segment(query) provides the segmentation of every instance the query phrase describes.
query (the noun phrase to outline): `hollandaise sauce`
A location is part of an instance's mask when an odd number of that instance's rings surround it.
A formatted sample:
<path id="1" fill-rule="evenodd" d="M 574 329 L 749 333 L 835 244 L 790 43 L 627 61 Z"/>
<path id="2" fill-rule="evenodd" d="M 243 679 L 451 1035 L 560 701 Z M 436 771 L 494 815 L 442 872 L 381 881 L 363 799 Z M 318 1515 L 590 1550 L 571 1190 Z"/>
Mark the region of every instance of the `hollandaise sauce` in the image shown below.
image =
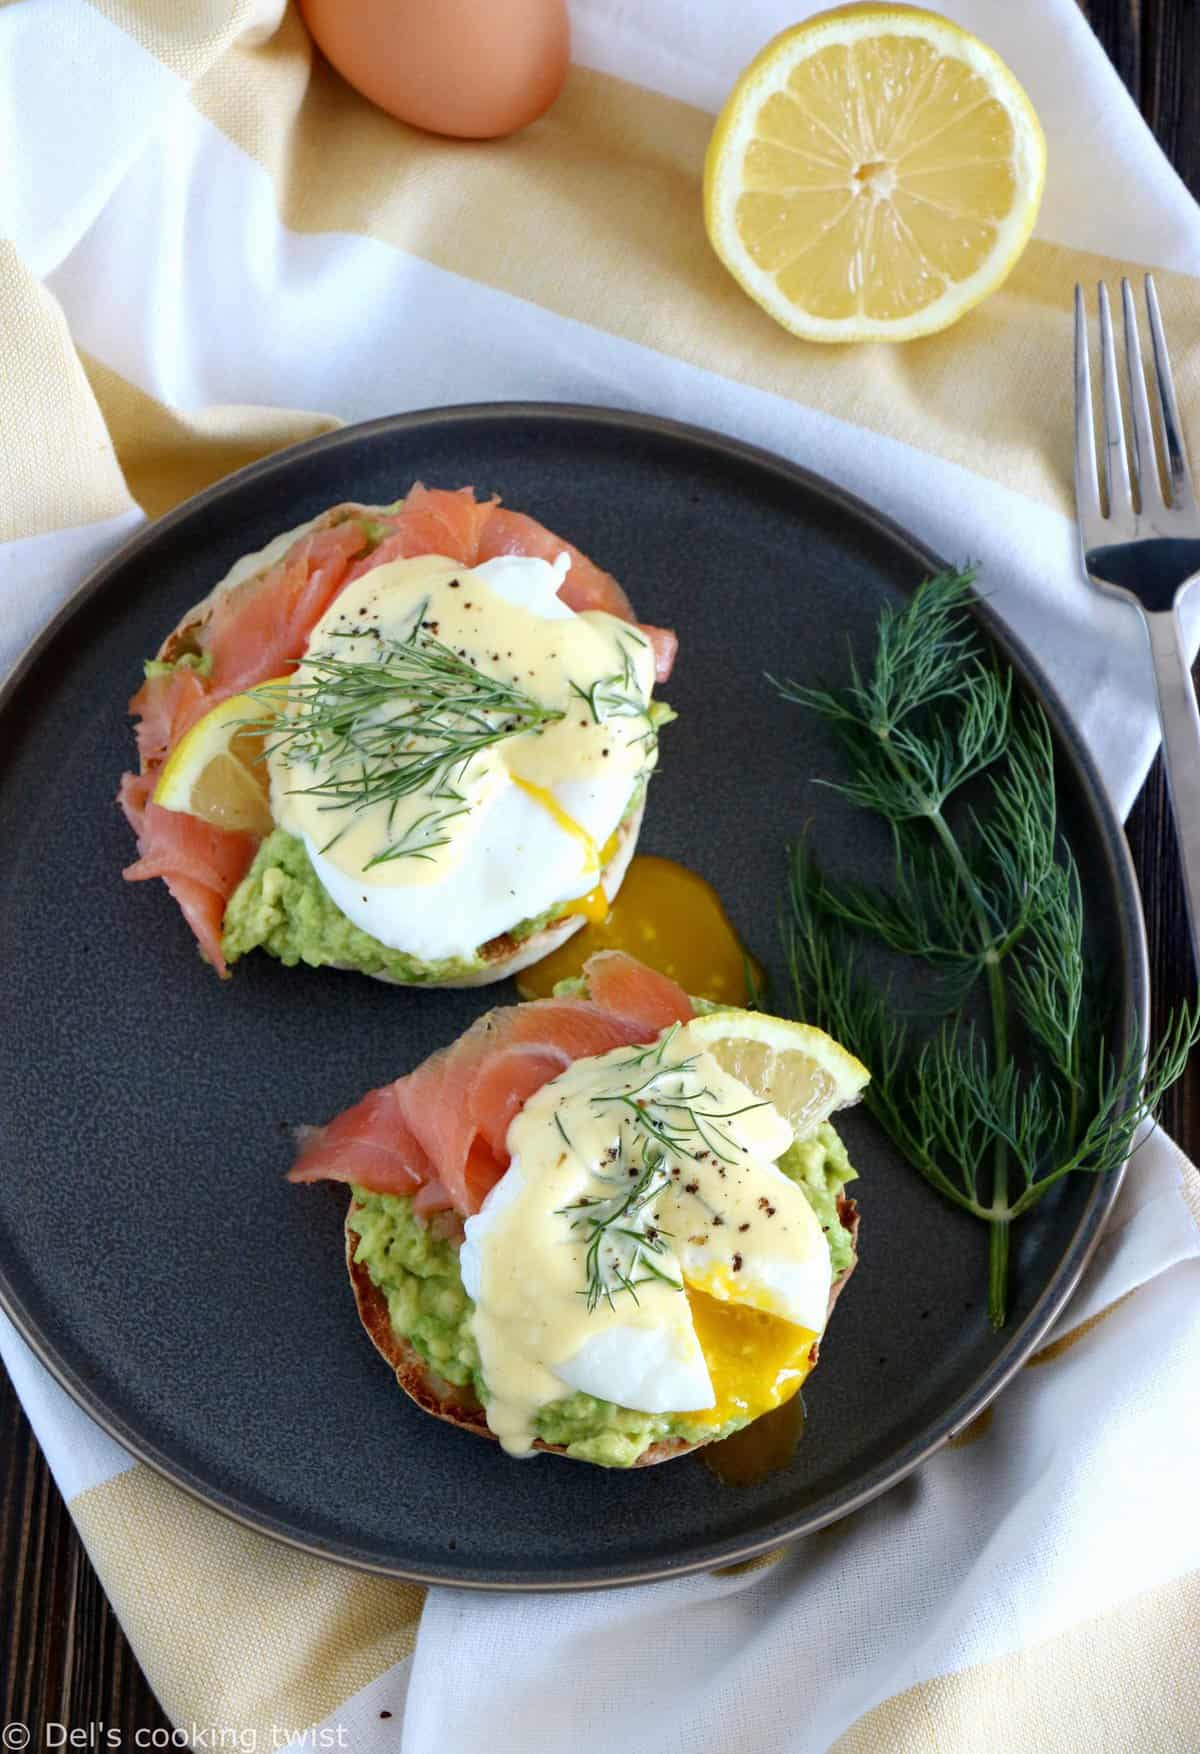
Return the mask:
<path id="1" fill-rule="evenodd" d="M 473 1325 L 488 1393 L 487 1422 L 511 1454 L 531 1449 L 538 1410 L 576 1390 L 639 1412 L 686 1415 L 695 1439 L 778 1406 L 795 1394 L 808 1371 L 813 1341 L 824 1327 L 831 1279 L 830 1250 L 805 1193 L 776 1166 L 794 1138 L 788 1122 L 693 1041 L 685 1024 L 665 1033 L 657 1043 L 578 1060 L 532 1096 L 509 1127 L 511 1166 L 467 1228 L 461 1256 L 464 1284 L 475 1305 Z"/>
<path id="2" fill-rule="evenodd" d="M 468 955 L 490 939 L 566 905 L 595 918 L 608 907 L 600 882 L 604 850 L 640 796 L 657 757 L 657 725 L 668 710 L 652 703 L 654 652 L 639 629 L 603 611 L 575 614 L 557 595 L 570 562 L 564 553 L 554 565 L 527 557 L 500 557 L 468 570 L 436 555 L 402 559 L 378 566 L 345 586 L 313 629 L 304 661 L 289 681 L 268 745 L 272 810 L 277 825 L 303 841 L 319 881 L 342 912 L 383 944 L 432 960 Z"/>

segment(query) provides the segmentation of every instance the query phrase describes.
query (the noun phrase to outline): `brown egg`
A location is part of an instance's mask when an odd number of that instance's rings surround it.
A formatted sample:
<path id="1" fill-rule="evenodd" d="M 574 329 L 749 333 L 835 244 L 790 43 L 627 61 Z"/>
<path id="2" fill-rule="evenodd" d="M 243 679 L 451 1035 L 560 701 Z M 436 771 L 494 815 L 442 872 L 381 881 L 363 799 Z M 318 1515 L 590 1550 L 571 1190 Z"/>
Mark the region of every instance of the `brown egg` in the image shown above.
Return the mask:
<path id="1" fill-rule="evenodd" d="M 301 0 L 301 12 L 317 45 L 347 81 L 370 100 L 399 119 L 434 132 L 464 138 L 490 138 L 512 133 L 541 115 L 561 90 L 569 60 L 569 31 L 566 0 Z"/>

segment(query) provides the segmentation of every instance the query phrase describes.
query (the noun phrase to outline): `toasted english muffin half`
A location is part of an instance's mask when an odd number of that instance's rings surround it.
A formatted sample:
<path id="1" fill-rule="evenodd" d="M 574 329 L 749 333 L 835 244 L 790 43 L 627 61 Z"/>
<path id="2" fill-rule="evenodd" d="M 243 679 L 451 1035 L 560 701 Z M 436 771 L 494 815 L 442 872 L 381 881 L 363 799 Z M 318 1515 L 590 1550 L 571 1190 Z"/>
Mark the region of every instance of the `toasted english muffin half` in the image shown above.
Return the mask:
<path id="1" fill-rule="evenodd" d="M 160 661 L 173 663 L 186 654 L 199 651 L 198 636 L 211 620 L 218 604 L 236 585 L 265 574 L 285 555 L 294 543 L 304 536 L 340 524 L 352 518 L 371 518 L 384 515 L 386 509 L 345 502 L 276 536 L 262 548 L 239 558 L 204 598 L 186 613 L 163 641 L 156 656 Z"/>
<path id="2" fill-rule="evenodd" d="M 275 537 L 264 548 L 239 559 L 199 603 L 191 607 L 163 642 L 156 655 L 159 661 L 174 662 L 187 653 L 199 651 L 199 638 L 223 597 L 241 583 L 267 573 L 301 537 L 353 519 L 384 517 L 389 508 L 345 502 Z M 478 967 L 453 978 L 408 980 L 383 972 L 368 973 L 349 964 L 330 963 L 325 966 L 399 986 L 468 989 L 499 983 L 544 959 L 585 925 L 582 914 L 564 914 L 545 923 L 533 932 L 518 938 L 509 931 L 477 947 Z M 610 904 L 619 890 L 635 852 L 645 810 L 644 795 L 616 829 L 614 851 L 597 877 Z"/>
<path id="3" fill-rule="evenodd" d="M 348 1224 L 359 1203 L 350 1201 L 345 1231 L 347 1267 L 359 1317 L 375 1348 L 393 1370 L 400 1388 L 428 1414 L 480 1436 L 497 1442 L 487 1423 L 485 1411 L 471 1388 L 454 1385 L 437 1376 L 410 1341 L 394 1332 L 385 1295 L 373 1282 L 366 1267 L 355 1260 L 357 1234 Z M 857 1264 L 857 1246 L 860 1221 L 855 1201 L 839 1194 L 837 1206 L 839 1220 L 851 1239 L 853 1254 L 850 1264 L 834 1280 L 829 1294 L 828 1316 Z M 690 1442 L 677 1438 L 657 1442 L 645 1448 L 632 1465 L 641 1468 L 676 1459 L 717 1439 Z M 555 1454 L 566 1454 L 566 1448 L 536 1439 L 533 1448 Z M 818 1361 L 819 1341 L 815 1341 L 810 1354 L 814 1367 Z"/>

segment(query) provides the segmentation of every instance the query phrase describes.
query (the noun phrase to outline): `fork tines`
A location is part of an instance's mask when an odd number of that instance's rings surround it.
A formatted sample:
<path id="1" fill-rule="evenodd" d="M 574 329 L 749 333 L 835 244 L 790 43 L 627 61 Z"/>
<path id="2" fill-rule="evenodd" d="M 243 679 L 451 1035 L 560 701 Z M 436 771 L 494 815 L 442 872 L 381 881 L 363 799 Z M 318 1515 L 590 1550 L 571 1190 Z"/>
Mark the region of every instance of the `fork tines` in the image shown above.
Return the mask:
<path id="1" fill-rule="evenodd" d="M 1087 525 L 1108 517 L 1132 537 L 1138 513 L 1152 515 L 1196 509 L 1188 460 L 1153 275 L 1146 274 L 1144 284 L 1151 340 L 1160 440 L 1167 491 L 1164 495 L 1133 294 L 1128 278 L 1121 281 L 1128 413 L 1133 455 L 1127 449 L 1109 294 L 1103 282 L 1098 287 L 1104 479 L 1104 503 L 1102 507 L 1095 446 L 1085 303 L 1082 287 L 1075 288 L 1076 501 L 1081 524 Z M 1086 530 L 1087 544 L 1105 539 Z"/>

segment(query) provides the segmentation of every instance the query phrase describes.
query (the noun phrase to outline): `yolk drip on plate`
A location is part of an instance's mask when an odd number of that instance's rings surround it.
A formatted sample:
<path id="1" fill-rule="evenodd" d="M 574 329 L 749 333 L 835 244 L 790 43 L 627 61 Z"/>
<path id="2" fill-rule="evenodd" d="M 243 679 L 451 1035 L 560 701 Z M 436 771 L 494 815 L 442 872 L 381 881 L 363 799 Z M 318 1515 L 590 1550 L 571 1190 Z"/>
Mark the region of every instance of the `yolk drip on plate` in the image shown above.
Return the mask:
<path id="1" fill-rule="evenodd" d="M 711 1377 L 715 1398 L 714 1408 L 692 1417 L 718 1427 L 734 1417 L 755 1418 L 776 1408 L 796 1394 L 812 1367 L 811 1351 L 817 1336 L 810 1330 L 748 1306 L 719 1299 L 689 1285 L 687 1293 L 695 1331 Z"/>
<path id="2" fill-rule="evenodd" d="M 738 1487 L 753 1486 L 768 1476 L 790 1465 L 804 1433 L 805 1423 L 804 1396 L 797 1392 L 778 1407 L 730 1436 L 706 1446 L 699 1452 L 704 1466 L 724 1485 Z"/>
<path id="3" fill-rule="evenodd" d="M 579 975 L 587 958 L 600 949 L 622 949 L 676 980 L 691 995 L 733 1005 L 745 1005 L 762 972 L 744 948 L 714 889 L 703 879 L 677 862 L 651 855 L 635 856 L 614 903 L 601 915 L 595 892 L 576 905 L 588 922 L 561 947 L 519 976 L 518 989 L 524 998 L 548 997 L 558 981 Z"/>

